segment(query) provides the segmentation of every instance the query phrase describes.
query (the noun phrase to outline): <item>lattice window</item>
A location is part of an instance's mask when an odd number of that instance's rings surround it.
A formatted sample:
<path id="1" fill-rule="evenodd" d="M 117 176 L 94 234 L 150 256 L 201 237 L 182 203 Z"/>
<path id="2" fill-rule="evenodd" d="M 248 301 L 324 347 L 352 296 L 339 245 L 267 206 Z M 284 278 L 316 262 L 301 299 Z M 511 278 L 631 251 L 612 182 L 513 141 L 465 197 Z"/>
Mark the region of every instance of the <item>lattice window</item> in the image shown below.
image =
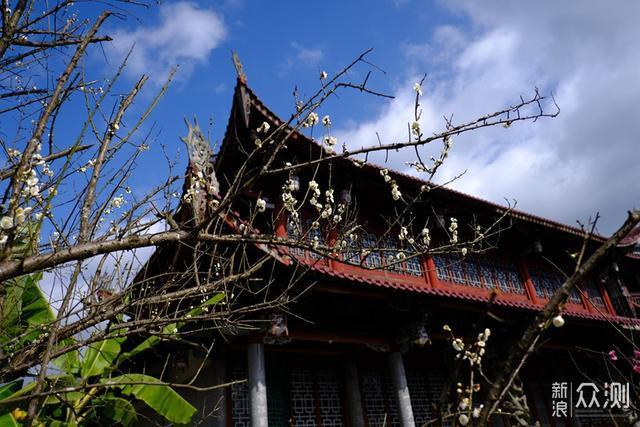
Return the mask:
<path id="1" fill-rule="evenodd" d="M 342 407 L 339 389 L 338 377 L 335 371 L 329 370 L 322 370 L 318 372 L 318 396 L 320 407 L 320 413 L 323 427 L 334 427 L 343 426 Z"/>
<path id="2" fill-rule="evenodd" d="M 398 259 L 395 257 L 398 253 L 399 248 L 399 244 L 397 240 L 386 236 L 383 240 L 383 247 L 389 249 L 394 249 L 391 251 L 383 251 L 385 262 L 385 264 L 389 265 L 391 271 L 400 272 L 403 270 L 402 263 L 397 263 Z"/>
<path id="3" fill-rule="evenodd" d="M 547 298 L 547 299 L 551 297 L 555 291 L 561 287 L 564 281 L 560 274 L 553 272 L 537 270 L 533 269 L 530 274 L 534 288 L 538 297 Z M 574 289 L 570 292 L 569 299 L 571 303 L 579 304 L 583 303 L 577 290 Z"/>
<path id="4" fill-rule="evenodd" d="M 388 411 L 387 422 L 384 426 L 400 426 L 400 420 L 398 411 L 396 394 L 394 388 L 392 380 L 389 374 L 383 375 L 386 394 Z"/>
<path id="5" fill-rule="evenodd" d="M 582 304 L 582 300 L 580 297 L 580 295 L 577 289 L 573 288 L 570 292 L 569 299 L 570 302 L 577 304 Z"/>
<path id="6" fill-rule="evenodd" d="M 380 253 L 377 251 L 371 251 L 366 257 L 364 263 L 367 267 L 378 268 L 382 266 L 382 259 Z M 367 232 L 363 232 L 361 236 L 361 240 L 363 248 L 375 248 L 378 242 L 378 238 L 374 235 Z"/>
<path id="7" fill-rule="evenodd" d="M 537 296 L 544 298 L 549 298 L 555 291 L 560 285 L 559 281 L 555 280 L 554 276 L 546 272 L 535 270 L 531 270 L 530 273 L 531 279 Z"/>
<path id="8" fill-rule="evenodd" d="M 379 372 L 371 371 L 363 371 L 361 379 L 361 392 L 364 406 L 369 427 L 398 426 L 397 408 L 388 404 L 393 399 L 393 395 L 389 396 L 387 383 L 384 378 Z"/>
<path id="9" fill-rule="evenodd" d="M 493 276 L 493 272 L 492 269 L 489 264 L 485 263 L 480 263 L 480 270 L 482 278 L 486 287 L 490 289 L 494 289 L 496 286 L 495 284 L 496 282 Z"/>
<path id="10" fill-rule="evenodd" d="M 477 256 L 471 256 L 462 258 L 458 258 L 448 255 L 434 255 L 433 257 L 436 267 L 437 276 L 441 280 L 474 287 L 484 287 L 489 289 L 493 289 L 499 287 L 502 292 L 521 294 L 525 294 L 524 284 L 515 264 L 507 261 L 496 262 Z"/>
<path id="11" fill-rule="evenodd" d="M 433 416 L 432 411 L 433 404 L 439 401 L 444 385 L 444 377 L 441 370 L 435 369 L 428 369 L 427 371 L 412 369 L 407 370 L 407 379 L 415 422 L 416 426 L 421 426 L 431 421 Z M 443 425 L 448 426 L 452 425 L 450 419 L 445 419 Z"/>
<path id="12" fill-rule="evenodd" d="M 494 267 L 494 276 L 497 284 L 501 291 L 505 292 L 509 292 L 510 288 L 508 284 L 506 272 L 503 269 Z"/>
<path id="13" fill-rule="evenodd" d="M 450 281 L 450 278 L 448 266 L 448 259 L 443 256 L 435 255 L 433 257 L 436 269 L 436 273 L 439 280 Z"/>
<path id="14" fill-rule="evenodd" d="M 343 255 L 343 260 L 351 264 L 358 265 L 361 263 L 360 251 L 356 249 L 359 247 L 359 243 L 357 239 L 352 239 L 351 237 L 347 237 L 347 244 L 349 249 Z"/>
<path id="15" fill-rule="evenodd" d="M 503 270 L 505 273 L 510 291 L 517 294 L 524 294 L 525 292 L 524 286 L 522 278 L 515 265 L 510 263 L 499 263 L 496 268 Z"/>
<path id="16" fill-rule="evenodd" d="M 467 276 L 467 283 L 472 286 L 477 287 L 481 287 L 482 285 L 480 275 L 477 264 L 475 259 L 471 258 L 466 260 L 464 264 Z"/>
<path id="17" fill-rule="evenodd" d="M 246 381 L 240 383 L 236 383 L 231 386 L 232 415 L 233 427 L 251 427 L 249 396 L 248 386 Z M 239 367 L 233 370 L 232 375 L 233 380 L 247 380 L 247 369 Z"/>
<path id="18" fill-rule="evenodd" d="M 466 279 L 464 271 L 462 261 L 458 260 L 455 260 L 451 257 L 448 258 L 449 264 L 448 266 L 450 271 L 450 275 L 453 282 L 461 284 L 466 284 Z"/>
<path id="19" fill-rule="evenodd" d="M 290 384 L 291 390 L 291 407 L 293 426 L 315 426 L 317 421 L 315 409 L 314 384 L 312 371 L 307 369 L 295 369 L 291 371 L 291 380 Z"/>
<path id="20" fill-rule="evenodd" d="M 407 381 L 409 389 L 412 407 L 415 423 L 417 426 L 421 426 L 431 420 L 431 408 L 430 403 L 432 399 L 428 391 L 428 385 L 425 376 L 412 371 L 407 371 Z"/>
<path id="21" fill-rule="evenodd" d="M 405 263 L 406 267 L 406 272 L 411 275 L 418 276 L 422 276 L 423 272 L 423 270 L 421 262 L 421 258 L 416 256 L 417 257 L 411 257 L 406 259 Z"/>
<path id="22" fill-rule="evenodd" d="M 288 237 L 292 239 L 299 240 L 302 234 L 302 231 L 298 225 L 292 221 L 287 221 L 287 231 Z M 304 249 L 296 247 L 289 247 L 288 250 L 291 255 L 300 257 L 304 257 L 305 253 Z"/>
<path id="23" fill-rule="evenodd" d="M 582 291 L 586 293 L 590 302 L 595 306 L 599 308 L 605 307 L 605 303 L 599 288 L 598 287 L 596 282 L 592 279 L 587 279 L 581 286 Z"/>
<path id="24" fill-rule="evenodd" d="M 287 226 L 287 232 L 289 237 L 297 240 L 302 238 L 304 235 L 304 240 L 300 242 L 310 244 L 317 237 L 319 243 L 324 245 L 324 240 L 321 229 L 318 227 L 312 227 L 313 221 L 312 219 L 308 219 L 302 223 L 304 224 L 302 228 L 292 221 L 288 221 Z M 312 251 L 308 251 L 304 249 L 295 247 L 289 247 L 289 254 L 300 257 L 307 256 L 314 259 L 318 259 L 322 256 Z"/>

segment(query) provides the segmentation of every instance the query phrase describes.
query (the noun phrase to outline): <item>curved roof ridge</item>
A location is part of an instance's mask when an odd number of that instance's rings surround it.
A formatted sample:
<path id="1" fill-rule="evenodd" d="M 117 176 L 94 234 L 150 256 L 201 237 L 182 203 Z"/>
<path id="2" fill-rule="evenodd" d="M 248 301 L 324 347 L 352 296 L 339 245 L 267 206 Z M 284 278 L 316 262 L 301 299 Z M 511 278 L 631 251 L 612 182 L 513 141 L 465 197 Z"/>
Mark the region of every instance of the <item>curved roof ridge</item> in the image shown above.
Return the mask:
<path id="1" fill-rule="evenodd" d="M 581 236 L 585 233 L 582 229 L 537 215 L 515 209 L 510 209 L 510 216 L 544 226 L 572 234 Z M 237 85 L 244 88 L 250 96 L 253 103 L 263 113 L 279 124 L 283 124 L 288 123 L 283 120 L 269 108 L 265 104 L 244 81 L 238 80 Z M 447 187 L 438 187 L 440 191 L 446 192 L 465 199 L 483 204 L 489 208 L 505 211 L 509 209 L 508 207 L 464 192 Z M 378 170 L 387 169 L 392 173 L 420 184 L 433 184 L 433 183 L 415 176 L 379 165 L 367 162 L 364 167 L 374 168 Z M 318 142 L 311 139 L 302 133 L 296 130 L 297 135 L 309 143 L 320 146 Z M 591 237 L 603 241 L 608 237 L 598 234 Z M 349 160 L 346 156 L 342 159 Z"/>

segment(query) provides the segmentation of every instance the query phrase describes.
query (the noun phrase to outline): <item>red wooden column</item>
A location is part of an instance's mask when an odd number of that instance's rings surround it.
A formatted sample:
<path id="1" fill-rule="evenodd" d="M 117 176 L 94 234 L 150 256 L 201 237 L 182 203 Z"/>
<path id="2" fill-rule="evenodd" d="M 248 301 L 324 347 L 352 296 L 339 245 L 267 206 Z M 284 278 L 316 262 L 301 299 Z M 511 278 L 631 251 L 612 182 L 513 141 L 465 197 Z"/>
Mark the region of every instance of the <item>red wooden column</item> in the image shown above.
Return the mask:
<path id="1" fill-rule="evenodd" d="M 602 295 L 605 305 L 606 308 L 609 313 L 610 314 L 614 316 L 617 315 L 609 295 L 607 291 L 600 281 L 598 279 L 597 284 L 599 289 Z"/>
<path id="2" fill-rule="evenodd" d="M 275 206 L 274 211 L 279 213 L 276 219 L 276 229 L 275 227 L 276 236 L 281 237 L 287 237 L 287 224 L 288 216 L 286 212 L 282 207 L 281 203 L 276 203 Z"/>
<path id="3" fill-rule="evenodd" d="M 535 304 L 539 304 L 539 303 L 533 283 L 524 259 L 519 258 L 517 262 L 521 273 L 522 278 L 524 279 L 524 283 L 525 291 L 529 299 Z"/>
<path id="4" fill-rule="evenodd" d="M 433 288 L 439 288 L 439 282 L 437 276 L 435 263 L 431 255 L 425 255 L 423 258 L 423 265 L 426 273 L 427 281 L 428 285 Z"/>

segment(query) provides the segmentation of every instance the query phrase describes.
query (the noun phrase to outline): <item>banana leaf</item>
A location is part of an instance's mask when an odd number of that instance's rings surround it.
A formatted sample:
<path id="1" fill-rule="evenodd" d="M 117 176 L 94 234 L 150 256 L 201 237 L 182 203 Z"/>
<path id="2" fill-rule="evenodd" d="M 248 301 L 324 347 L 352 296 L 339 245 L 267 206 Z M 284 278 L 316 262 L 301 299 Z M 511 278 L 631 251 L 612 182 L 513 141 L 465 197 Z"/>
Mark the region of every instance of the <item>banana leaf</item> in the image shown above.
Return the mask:
<path id="1" fill-rule="evenodd" d="M 0 415 L 0 427 L 18 427 L 22 424 L 17 423 L 17 422 L 10 413 L 6 413 L 8 414 Z"/>
<path id="2" fill-rule="evenodd" d="M 102 382 L 119 389 L 125 395 L 133 396 L 142 401 L 150 407 L 156 412 L 171 422 L 180 424 L 184 424 L 188 423 L 196 412 L 196 408 L 183 398 L 174 390 L 169 386 L 158 379 L 144 374 L 127 374 L 103 380 Z"/>
<path id="3" fill-rule="evenodd" d="M 122 398 L 116 397 L 105 397 L 103 400 L 103 408 L 101 412 L 104 417 L 105 418 L 115 423 L 126 427 L 127 426 L 135 425 L 138 420 L 137 413 L 133 405 L 128 401 Z"/>
<path id="4" fill-rule="evenodd" d="M 38 285 L 43 273 L 39 272 L 34 274 L 21 276 L 15 279 L 6 281 L 6 299 L 4 303 L 4 309 L 0 323 L 2 330 L 2 343 L 21 335 L 20 344 L 24 344 L 33 341 L 43 332 L 42 325 L 47 325 L 55 320 L 55 316 L 45 296 L 40 289 Z"/>
<path id="5" fill-rule="evenodd" d="M 149 337 L 131 350 L 120 355 L 117 362 L 117 365 L 128 359 L 153 347 L 161 341 L 161 337 L 157 335 L 154 335 Z M 205 312 L 204 307 L 215 305 L 221 301 L 224 297 L 224 292 L 220 292 L 209 299 L 199 306 L 187 312 L 187 315 L 194 316 L 200 315 Z M 164 326 L 161 331 L 161 335 L 169 335 L 173 334 L 184 325 L 184 322 L 176 322 Z"/>
<path id="6" fill-rule="evenodd" d="M 113 337 L 90 344 L 81 362 L 80 371 L 82 377 L 87 378 L 100 375 L 108 368 L 112 367 L 114 362 L 120 353 L 121 349 L 121 344 L 125 338 L 123 337 Z"/>

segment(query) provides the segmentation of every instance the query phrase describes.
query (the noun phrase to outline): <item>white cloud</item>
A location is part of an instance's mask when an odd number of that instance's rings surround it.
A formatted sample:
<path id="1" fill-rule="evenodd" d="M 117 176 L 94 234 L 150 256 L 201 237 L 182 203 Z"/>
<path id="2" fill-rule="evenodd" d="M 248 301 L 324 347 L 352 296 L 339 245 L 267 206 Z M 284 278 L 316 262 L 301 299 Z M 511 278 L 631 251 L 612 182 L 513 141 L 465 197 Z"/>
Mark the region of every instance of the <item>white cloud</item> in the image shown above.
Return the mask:
<path id="1" fill-rule="evenodd" d="M 513 198 L 518 199 L 520 209 L 568 223 L 585 219 L 599 211 L 602 215 L 601 232 L 611 232 L 622 222 L 628 209 L 640 206 L 640 180 L 637 172 L 640 161 L 640 122 L 635 117 L 640 108 L 640 80 L 636 77 L 640 64 L 640 53 L 630 41 L 640 38 L 640 28 L 635 21 L 640 5 L 617 5 L 593 1 L 582 2 L 580 6 L 550 0 L 530 3 L 514 3 L 497 0 L 481 3 L 461 0 L 454 3 L 456 10 L 471 19 L 471 28 L 440 27 L 426 38 L 404 46 L 407 56 L 413 63 L 412 69 L 429 71 L 431 78 L 425 89 L 423 126 L 430 131 L 442 129 L 442 115 L 454 114 L 454 121 L 461 122 L 516 102 L 519 96 L 529 94 L 536 85 L 545 93 L 553 91 L 562 109 L 559 118 L 469 134 L 457 140 L 448 164 L 439 179 L 444 180 L 466 169 L 468 173 L 453 185 L 458 189 L 497 202 Z M 397 91 L 398 98 L 388 105 L 376 119 L 344 131 L 341 136 L 355 146 L 375 141 L 375 130 L 388 140 L 406 137 L 406 127 L 412 116 L 411 86 L 417 77 L 415 72 Z M 391 159 L 394 167 L 402 169 L 411 153 L 400 153 Z"/>
<path id="2" fill-rule="evenodd" d="M 225 39 L 227 32 L 222 18 L 212 10 L 204 9 L 193 3 L 184 1 L 163 4 L 159 8 L 159 20 L 156 24 L 142 25 L 132 31 L 123 29 L 117 30 L 112 34 L 113 42 L 106 45 L 109 52 L 119 61 L 135 44 L 134 50 L 129 60 L 127 70 L 130 74 L 139 75 L 144 73 L 150 75 L 156 82 L 165 79 L 170 69 L 177 65 L 181 66 L 178 76 L 184 78 L 189 75 L 195 65 L 206 61 L 211 51 L 215 48 Z"/>
<path id="3" fill-rule="evenodd" d="M 291 45 L 293 52 L 286 57 L 280 67 L 279 75 L 283 76 L 296 67 L 309 67 L 318 65 L 324 57 L 323 51 L 318 47 L 306 47 L 296 42 L 292 42 Z"/>

